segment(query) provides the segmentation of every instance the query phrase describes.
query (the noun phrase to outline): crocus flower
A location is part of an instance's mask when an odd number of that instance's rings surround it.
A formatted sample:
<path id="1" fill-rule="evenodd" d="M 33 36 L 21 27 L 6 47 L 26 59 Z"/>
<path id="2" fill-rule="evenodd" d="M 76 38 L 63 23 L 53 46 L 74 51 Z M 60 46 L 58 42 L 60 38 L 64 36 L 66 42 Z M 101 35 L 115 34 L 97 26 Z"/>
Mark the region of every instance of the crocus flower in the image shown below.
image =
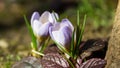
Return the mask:
<path id="1" fill-rule="evenodd" d="M 31 20 L 31 25 L 34 33 L 37 38 L 40 42 L 44 40 L 48 37 L 49 33 L 49 28 L 52 24 L 56 22 L 56 18 L 58 18 L 58 17 L 57 13 L 51 13 L 47 11 L 46 11 L 40 16 L 38 12 L 34 12 L 32 15 Z"/>
<path id="2" fill-rule="evenodd" d="M 53 27 L 52 25 L 49 29 L 49 32 L 52 39 L 53 40 L 57 42 L 58 44 L 62 45 L 67 49 L 69 49 L 72 37 L 72 33 L 74 29 L 74 28 L 71 23 L 68 19 L 63 19 L 61 23 L 55 23 Z"/>

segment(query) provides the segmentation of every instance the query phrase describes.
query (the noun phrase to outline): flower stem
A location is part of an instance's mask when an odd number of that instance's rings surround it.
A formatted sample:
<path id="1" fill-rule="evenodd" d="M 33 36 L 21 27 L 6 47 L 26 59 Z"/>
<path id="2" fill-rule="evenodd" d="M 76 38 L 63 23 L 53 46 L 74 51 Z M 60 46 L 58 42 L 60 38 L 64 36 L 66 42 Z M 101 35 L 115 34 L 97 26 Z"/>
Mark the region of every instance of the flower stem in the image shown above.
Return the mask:
<path id="1" fill-rule="evenodd" d="M 32 50 L 33 53 L 41 56 L 44 56 L 44 54 L 34 50 Z"/>
<path id="2" fill-rule="evenodd" d="M 43 53 L 44 50 L 48 44 L 50 40 L 50 38 L 48 38 L 48 40 L 41 45 L 41 50 L 40 48 L 39 52 Z"/>

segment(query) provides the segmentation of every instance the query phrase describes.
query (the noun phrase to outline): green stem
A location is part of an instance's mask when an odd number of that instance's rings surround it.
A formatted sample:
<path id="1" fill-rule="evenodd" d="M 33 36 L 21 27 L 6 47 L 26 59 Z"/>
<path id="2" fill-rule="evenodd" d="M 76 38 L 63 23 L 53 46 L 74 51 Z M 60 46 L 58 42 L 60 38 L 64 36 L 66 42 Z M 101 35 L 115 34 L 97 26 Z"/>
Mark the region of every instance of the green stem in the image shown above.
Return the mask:
<path id="1" fill-rule="evenodd" d="M 47 46 L 50 40 L 50 38 L 48 38 L 48 40 L 41 45 L 41 48 L 39 52 L 43 53 L 44 50 Z"/>
<path id="2" fill-rule="evenodd" d="M 41 56 L 44 56 L 44 54 L 34 50 L 32 50 L 32 52 Z"/>
<path id="3" fill-rule="evenodd" d="M 71 61 L 67 58 L 64 56 L 64 57 L 68 62 L 72 68 L 76 68 L 75 67 Z"/>

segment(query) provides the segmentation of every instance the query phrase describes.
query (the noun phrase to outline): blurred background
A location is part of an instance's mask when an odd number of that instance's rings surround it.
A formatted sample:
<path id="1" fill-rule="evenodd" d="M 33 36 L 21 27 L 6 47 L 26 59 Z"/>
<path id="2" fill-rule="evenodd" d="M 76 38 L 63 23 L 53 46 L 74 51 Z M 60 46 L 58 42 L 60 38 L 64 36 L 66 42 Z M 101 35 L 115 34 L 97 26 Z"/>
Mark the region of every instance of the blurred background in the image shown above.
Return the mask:
<path id="1" fill-rule="evenodd" d="M 64 18 L 68 18 L 75 26 L 76 20 L 77 10 L 81 11 L 80 12 L 80 21 L 82 24 L 84 15 L 87 14 L 87 22 L 84 33 L 83 40 L 86 40 L 96 38 L 105 38 L 109 37 L 112 28 L 112 24 L 114 17 L 115 11 L 117 4 L 117 0 L 33 0 L 0 0 L 0 68 L 11 68 L 11 65 L 22 58 L 23 57 L 28 56 L 28 55 L 30 52 L 30 46 L 31 38 L 29 34 L 28 30 L 24 21 L 23 15 L 25 14 L 27 17 L 30 22 L 30 20 L 31 16 L 34 11 L 38 11 L 41 15 L 46 10 L 51 12 L 53 11 L 57 12 L 60 16 L 60 19 Z"/>

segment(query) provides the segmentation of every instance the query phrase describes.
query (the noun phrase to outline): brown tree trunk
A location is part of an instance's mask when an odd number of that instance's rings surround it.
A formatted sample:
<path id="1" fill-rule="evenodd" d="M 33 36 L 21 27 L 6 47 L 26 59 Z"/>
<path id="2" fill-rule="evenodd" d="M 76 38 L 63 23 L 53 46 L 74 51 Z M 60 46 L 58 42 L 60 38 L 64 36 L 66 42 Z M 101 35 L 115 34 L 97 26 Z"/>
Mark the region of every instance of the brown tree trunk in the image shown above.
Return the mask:
<path id="1" fill-rule="evenodd" d="M 118 2 L 116 13 L 114 20 L 113 27 L 111 35 L 109 42 L 108 50 L 106 56 L 107 63 L 106 68 L 120 68 L 120 0 Z"/>

